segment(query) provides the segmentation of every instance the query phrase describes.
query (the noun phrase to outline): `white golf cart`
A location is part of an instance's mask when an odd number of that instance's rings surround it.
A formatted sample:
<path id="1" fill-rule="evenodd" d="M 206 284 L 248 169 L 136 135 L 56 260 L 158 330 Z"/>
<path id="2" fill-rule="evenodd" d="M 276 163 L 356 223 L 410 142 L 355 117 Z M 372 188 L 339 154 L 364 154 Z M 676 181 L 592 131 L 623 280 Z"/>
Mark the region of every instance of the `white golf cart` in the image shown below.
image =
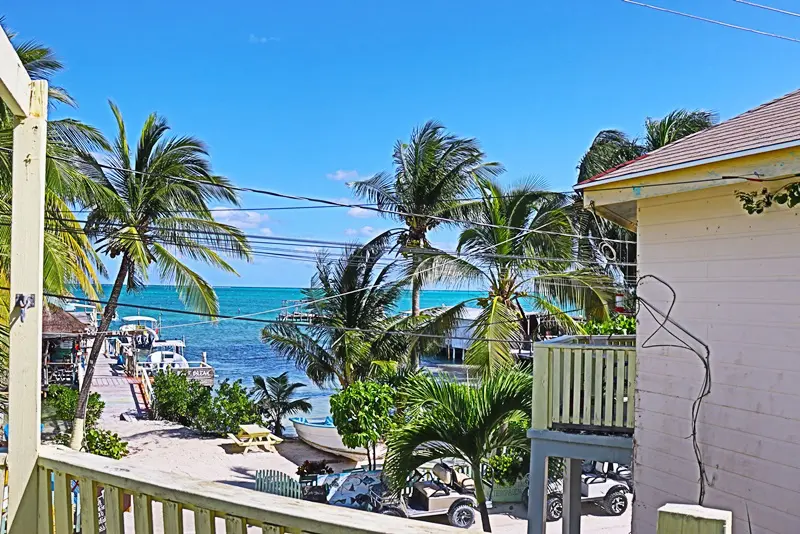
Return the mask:
<path id="1" fill-rule="evenodd" d="M 627 494 L 632 492 L 631 483 L 631 473 L 629 468 L 625 466 L 603 462 L 586 461 L 582 463 L 581 484 L 581 502 L 591 502 L 597 504 L 608 514 L 614 516 L 622 515 L 627 509 L 629 503 Z M 563 480 L 550 481 L 548 483 L 547 498 L 545 512 L 547 521 L 555 521 L 561 519 L 563 512 Z M 528 488 L 526 488 L 523 495 L 523 504 L 528 507 Z"/>
<path id="2" fill-rule="evenodd" d="M 409 481 L 409 490 L 398 496 L 388 493 L 382 484 L 370 489 L 370 494 L 374 512 L 399 517 L 416 518 L 445 515 L 452 526 L 465 529 L 470 528 L 476 520 L 478 513 L 478 506 L 473 479 L 466 475 L 441 462 L 436 464 L 430 472 L 422 473 L 416 470 Z"/>

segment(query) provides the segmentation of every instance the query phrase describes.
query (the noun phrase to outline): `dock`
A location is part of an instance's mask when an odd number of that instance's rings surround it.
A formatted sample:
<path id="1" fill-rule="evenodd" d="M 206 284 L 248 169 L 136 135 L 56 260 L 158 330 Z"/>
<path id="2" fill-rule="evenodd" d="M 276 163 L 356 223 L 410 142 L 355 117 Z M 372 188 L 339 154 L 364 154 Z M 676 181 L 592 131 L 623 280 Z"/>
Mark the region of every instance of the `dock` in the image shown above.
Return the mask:
<path id="1" fill-rule="evenodd" d="M 98 359 L 91 386 L 91 391 L 99 393 L 105 405 L 103 419 L 118 419 L 123 415 L 138 418 L 147 418 L 149 408 L 144 400 L 141 379 L 127 376 L 123 369 L 114 368 L 117 360 L 101 355 Z"/>

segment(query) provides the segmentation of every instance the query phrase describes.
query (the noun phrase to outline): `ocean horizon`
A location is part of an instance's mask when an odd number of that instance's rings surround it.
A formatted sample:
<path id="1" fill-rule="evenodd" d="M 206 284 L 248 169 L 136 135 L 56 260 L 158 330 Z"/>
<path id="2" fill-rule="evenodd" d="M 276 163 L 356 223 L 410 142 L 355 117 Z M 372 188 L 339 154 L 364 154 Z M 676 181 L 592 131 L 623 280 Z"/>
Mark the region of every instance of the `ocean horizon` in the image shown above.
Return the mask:
<path id="1" fill-rule="evenodd" d="M 246 387 L 252 387 L 254 375 L 270 376 L 288 372 L 291 381 L 304 383 L 308 386 L 299 392 L 309 399 L 314 409 L 310 416 L 329 415 L 329 396 L 336 391 L 333 386 L 321 388 L 313 385 L 306 375 L 291 362 L 280 356 L 260 341 L 260 333 L 265 324 L 236 320 L 221 320 L 215 323 L 205 318 L 186 314 L 137 310 L 137 306 L 143 306 L 185 310 L 173 286 L 149 285 L 135 293 L 122 292 L 119 301 L 127 305 L 118 307 L 117 312 L 120 318 L 131 315 L 146 315 L 162 320 L 161 339 L 176 338 L 186 340 L 186 358 L 191 361 L 200 361 L 202 352 L 206 352 L 208 363 L 215 368 L 217 384 L 223 380 L 241 380 Z M 226 286 L 216 286 L 221 315 L 248 315 L 282 307 L 283 301 L 303 299 L 302 288 Z M 468 299 L 486 295 L 485 291 L 423 290 L 420 297 L 421 307 L 450 306 Z M 405 291 L 398 302 L 397 311 L 411 310 L 411 291 Z M 279 311 L 254 315 L 258 318 L 273 319 L 278 318 Z M 433 356 L 423 358 L 423 365 L 443 361 Z M 110 291 L 110 286 L 103 285 L 106 296 Z"/>

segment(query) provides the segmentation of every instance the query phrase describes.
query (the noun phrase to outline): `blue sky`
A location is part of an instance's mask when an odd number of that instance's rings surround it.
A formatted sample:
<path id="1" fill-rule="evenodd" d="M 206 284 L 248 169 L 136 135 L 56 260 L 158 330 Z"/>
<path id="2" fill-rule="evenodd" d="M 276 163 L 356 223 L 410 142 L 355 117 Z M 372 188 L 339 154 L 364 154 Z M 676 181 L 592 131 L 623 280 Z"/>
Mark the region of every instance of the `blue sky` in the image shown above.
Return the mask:
<path id="1" fill-rule="evenodd" d="M 38 4 L 35 15 L 24 1 L 3 6 L 7 24 L 24 38 L 34 38 L 54 48 L 68 68 L 56 81 L 75 96 L 81 107 L 59 112 L 89 122 L 112 134 L 112 119 L 106 102 L 109 97 L 119 104 L 131 130 L 136 131 L 147 113 L 155 110 L 168 118 L 176 133 L 197 135 L 209 144 L 215 169 L 241 185 L 336 199 L 352 198 L 344 182 L 389 168 L 393 142 L 408 137 L 413 127 L 434 117 L 456 133 L 479 138 L 490 159 L 504 163 L 508 171 L 503 180 L 509 182 L 531 175 L 543 176 L 553 189 L 564 190 L 574 184 L 576 163 L 599 129 L 618 128 L 637 135 L 646 116 L 660 116 L 676 108 L 707 108 L 727 118 L 798 87 L 797 60 L 800 44 L 745 33 L 626 4 L 620 0 L 486 1 L 408 0 L 400 4 L 378 1 L 219 2 L 195 1 L 81 2 L 82 6 L 49 0 Z M 377 217 L 357 217 L 343 209 L 243 214 L 239 223 L 251 233 L 348 241 L 391 226 L 391 222 Z M 728 0 L 651 0 L 653 4 L 787 35 L 800 36 L 800 19 L 761 10 Z M 237 264 L 241 278 L 203 269 L 215 285 L 304 286 L 313 272 L 310 264 L 263 258 L 250 266 Z M 289 205 L 268 197 L 244 195 L 246 207 Z M 434 234 L 434 242 L 452 247 L 454 232 Z M 771 0 L 770 5 L 792 10 L 793 1 Z"/>

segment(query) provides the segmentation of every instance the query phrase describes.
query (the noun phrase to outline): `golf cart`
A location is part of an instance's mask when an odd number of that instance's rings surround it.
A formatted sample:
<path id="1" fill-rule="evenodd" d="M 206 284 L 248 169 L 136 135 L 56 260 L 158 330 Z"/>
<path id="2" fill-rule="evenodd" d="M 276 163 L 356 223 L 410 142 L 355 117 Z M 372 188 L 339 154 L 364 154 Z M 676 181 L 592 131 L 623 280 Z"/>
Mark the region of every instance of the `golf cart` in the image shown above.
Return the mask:
<path id="1" fill-rule="evenodd" d="M 628 498 L 626 494 L 632 492 L 631 476 L 629 467 L 603 462 L 586 461 L 582 463 L 581 484 L 581 502 L 592 502 L 598 505 L 608 514 L 614 516 L 622 515 L 628 509 Z M 561 519 L 563 512 L 563 480 L 553 481 L 549 480 L 545 512 L 547 521 L 555 521 Z M 528 507 L 528 488 L 526 488 L 523 495 L 523 504 Z"/>
<path id="2" fill-rule="evenodd" d="M 416 518 L 440 515 L 446 515 L 450 524 L 455 527 L 466 529 L 472 526 L 478 514 L 478 507 L 473 480 L 465 473 L 459 472 L 444 463 L 438 462 L 430 472 L 422 473 L 416 470 L 410 478 L 407 490 L 398 496 L 386 491 L 385 485 L 377 485 L 369 490 L 374 512 L 399 517 Z"/>

